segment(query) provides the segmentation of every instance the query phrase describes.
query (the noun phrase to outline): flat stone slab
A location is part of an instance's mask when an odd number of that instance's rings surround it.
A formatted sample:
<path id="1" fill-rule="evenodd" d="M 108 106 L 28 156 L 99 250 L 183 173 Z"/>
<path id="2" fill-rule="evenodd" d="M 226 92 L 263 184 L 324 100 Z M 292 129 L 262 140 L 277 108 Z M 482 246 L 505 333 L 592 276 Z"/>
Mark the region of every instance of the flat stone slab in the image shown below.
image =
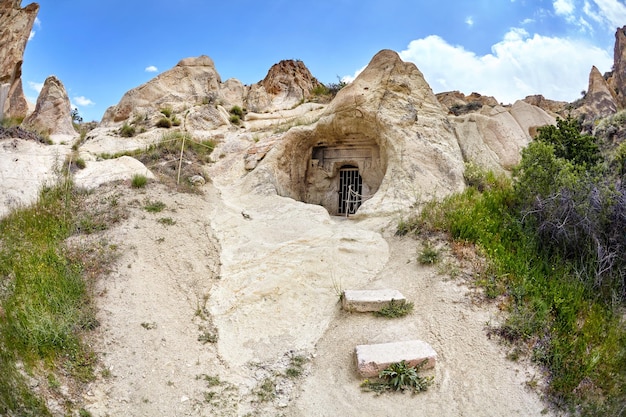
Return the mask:
<path id="1" fill-rule="evenodd" d="M 427 369 L 434 368 L 437 360 L 437 355 L 433 348 L 426 342 L 419 340 L 367 345 L 358 345 L 355 350 L 358 373 L 364 377 L 377 377 L 380 371 L 384 370 L 391 364 L 400 362 L 404 360 L 411 366 L 416 366 L 426 359 L 427 362 L 422 369 Z"/>
<path id="2" fill-rule="evenodd" d="M 388 289 L 382 289 L 378 290 L 346 290 L 343 292 L 342 303 L 342 308 L 347 311 L 356 312 L 370 312 L 377 311 L 389 304 L 392 300 L 402 302 L 406 302 L 406 298 L 398 290 Z"/>

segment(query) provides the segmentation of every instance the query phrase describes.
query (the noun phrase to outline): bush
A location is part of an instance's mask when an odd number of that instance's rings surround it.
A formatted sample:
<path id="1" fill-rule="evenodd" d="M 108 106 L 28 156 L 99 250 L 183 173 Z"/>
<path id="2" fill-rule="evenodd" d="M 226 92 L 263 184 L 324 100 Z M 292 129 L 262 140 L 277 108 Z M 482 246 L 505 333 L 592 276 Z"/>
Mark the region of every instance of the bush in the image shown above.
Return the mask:
<path id="1" fill-rule="evenodd" d="M 120 128 L 120 133 L 119 131 L 120 136 L 125 137 L 132 137 L 136 135 L 135 127 L 127 123 L 123 123 L 125 124 Z"/>
<path id="2" fill-rule="evenodd" d="M 233 115 L 240 117 L 238 118 L 243 118 L 244 114 L 244 112 L 242 108 L 236 105 L 230 109 L 230 113 Z"/>
<path id="3" fill-rule="evenodd" d="M 144 188 L 146 185 L 148 180 L 146 176 L 139 174 L 134 174 L 131 180 L 131 184 L 132 188 Z"/>
<path id="4" fill-rule="evenodd" d="M 75 161 L 75 163 L 76 167 L 82 170 L 83 169 L 86 167 L 86 163 L 84 159 L 82 158 L 77 158 Z"/>
<path id="5" fill-rule="evenodd" d="M 172 115 L 173 114 L 173 110 L 172 109 L 168 107 L 169 108 L 162 108 L 160 109 L 160 113 L 164 115 L 165 117 L 169 119 Z"/>
<path id="6" fill-rule="evenodd" d="M 229 120 L 230 120 L 231 123 L 235 125 L 240 125 L 241 121 L 239 116 L 237 115 L 231 115 Z"/>
<path id="7" fill-rule="evenodd" d="M 417 366 L 410 366 L 407 362 L 403 361 L 391 364 L 390 366 L 379 373 L 379 381 L 374 381 L 366 380 L 361 384 L 361 388 L 365 391 L 373 391 L 377 393 L 382 393 L 388 391 L 409 391 L 414 393 L 426 391 L 433 381 L 433 377 L 422 377 L 418 374 L 419 370 L 428 362 L 425 360 Z"/>
<path id="8" fill-rule="evenodd" d="M 169 118 L 165 117 L 164 117 L 160 119 L 159 120 L 156 124 L 157 127 L 162 128 L 169 128 L 172 126 L 172 122 Z"/>

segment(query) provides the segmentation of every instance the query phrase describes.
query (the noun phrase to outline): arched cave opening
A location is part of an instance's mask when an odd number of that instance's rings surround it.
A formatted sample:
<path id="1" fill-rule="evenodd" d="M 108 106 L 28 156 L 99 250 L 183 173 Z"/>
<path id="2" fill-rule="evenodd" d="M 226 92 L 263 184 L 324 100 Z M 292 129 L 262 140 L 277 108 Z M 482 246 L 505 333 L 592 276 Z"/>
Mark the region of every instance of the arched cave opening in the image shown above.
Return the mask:
<path id="1" fill-rule="evenodd" d="M 386 171 L 386 159 L 385 150 L 374 139 L 366 137 L 345 137 L 341 139 L 318 140 L 311 144 L 303 155 L 305 160 L 300 162 L 307 165 L 304 171 L 304 190 L 301 200 L 307 203 L 320 205 L 326 208 L 331 215 L 346 215 L 355 214 L 361 205 L 378 191 Z"/>

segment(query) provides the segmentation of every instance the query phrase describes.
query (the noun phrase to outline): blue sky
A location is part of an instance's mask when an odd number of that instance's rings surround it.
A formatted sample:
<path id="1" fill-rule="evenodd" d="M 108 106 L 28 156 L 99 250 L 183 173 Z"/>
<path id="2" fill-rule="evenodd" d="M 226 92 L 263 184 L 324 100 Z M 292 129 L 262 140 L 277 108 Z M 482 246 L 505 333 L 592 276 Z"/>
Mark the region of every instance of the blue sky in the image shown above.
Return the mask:
<path id="1" fill-rule="evenodd" d="M 46 77 L 55 74 L 64 84 L 73 103 L 85 120 L 100 120 L 106 108 L 117 103 L 125 92 L 146 82 L 158 74 L 171 68 L 182 58 L 203 55 L 211 56 L 222 79 L 237 78 L 246 85 L 262 80 L 271 66 L 283 59 L 300 59 L 321 82 L 328 83 L 355 76 L 380 49 L 391 49 L 418 66 L 435 92 L 459 90 L 466 94 L 473 92 L 495 96 L 500 102 L 511 103 L 530 94 L 541 94 L 551 99 L 574 101 L 586 87 L 591 66 L 596 65 L 602 73 L 612 68 L 615 29 L 626 25 L 626 6 L 623 0 L 441 0 L 437 2 L 417 0 L 321 0 L 311 1 L 283 0 L 220 2 L 204 0 L 112 0 L 102 1 L 38 0 L 41 8 L 24 56 L 23 79 L 26 96 L 34 102 Z"/>

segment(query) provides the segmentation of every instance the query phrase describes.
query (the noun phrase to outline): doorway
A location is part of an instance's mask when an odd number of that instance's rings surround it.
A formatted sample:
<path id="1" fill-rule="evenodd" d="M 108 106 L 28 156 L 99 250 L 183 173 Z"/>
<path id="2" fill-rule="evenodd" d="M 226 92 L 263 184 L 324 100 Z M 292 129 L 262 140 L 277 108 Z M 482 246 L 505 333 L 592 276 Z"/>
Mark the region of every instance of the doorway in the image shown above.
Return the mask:
<path id="1" fill-rule="evenodd" d="M 339 206 L 338 214 L 343 215 L 355 214 L 362 202 L 362 178 L 357 167 L 349 165 L 340 168 L 339 175 Z"/>

